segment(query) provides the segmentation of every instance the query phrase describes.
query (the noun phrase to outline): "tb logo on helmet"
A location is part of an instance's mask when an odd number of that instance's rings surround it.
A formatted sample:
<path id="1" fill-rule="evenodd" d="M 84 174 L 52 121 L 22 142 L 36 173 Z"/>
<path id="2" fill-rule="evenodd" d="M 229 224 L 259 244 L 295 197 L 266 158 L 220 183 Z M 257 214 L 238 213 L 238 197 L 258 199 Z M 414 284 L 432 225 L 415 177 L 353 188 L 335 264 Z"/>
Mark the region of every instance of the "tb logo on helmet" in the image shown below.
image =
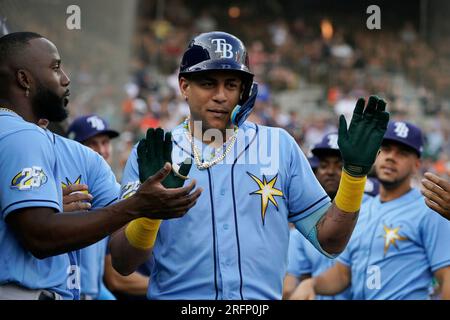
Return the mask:
<path id="1" fill-rule="evenodd" d="M 409 130 L 409 129 L 405 123 L 401 122 L 396 122 L 395 125 L 395 129 L 394 131 L 398 137 L 403 138 L 407 138 Z"/>
<path id="2" fill-rule="evenodd" d="M 224 58 L 233 58 L 232 45 L 225 42 L 227 41 L 224 39 L 212 39 L 211 42 L 215 44 L 216 44 L 216 53 L 221 53 L 223 59 Z"/>

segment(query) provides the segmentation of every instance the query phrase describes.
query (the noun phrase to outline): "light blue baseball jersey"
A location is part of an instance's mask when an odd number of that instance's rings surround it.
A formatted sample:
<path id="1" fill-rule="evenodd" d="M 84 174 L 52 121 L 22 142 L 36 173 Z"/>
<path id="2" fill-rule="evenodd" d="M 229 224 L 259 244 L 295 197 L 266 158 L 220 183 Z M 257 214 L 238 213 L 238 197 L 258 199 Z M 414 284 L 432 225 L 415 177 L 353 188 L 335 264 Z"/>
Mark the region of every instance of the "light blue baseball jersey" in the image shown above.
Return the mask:
<path id="1" fill-rule="evenodd" d="M 290 233 L 290 238 L 288 254 L 288 263 L 287 272 L 292 275 L 299 277 L 306 274 L 310 274 L 312 277 L 320 274 L 335 264 L 337 260 L 329 258 L 320 253 L 299 231 L 293 228 Z M 351 289 L 349 288 L 343 292 L 333 296 L 328 296 L 316 295 L 316 300 L 347 300 L 351 299 Z M 364 202 L 371 198 L 368 194 L 364 194 L 362 202 Z"/>
<path id="2" fill-rule="evenodd" d="M 290 232 L 290 238 L 288 254 L 288 262 L 287 273 L 297 277 L 307 274 L 314 276 L 322 273 L 335 264 L 336 259 L 332 259 L 325 256 L 318 251 L 297 229 L 292 228 Z M 316 300 L 347 300 L 351 299 L 351 291 L 350 288 L 343 292 L 334 296 L 328 296 L 316 295 Z"/>
<path id="3" fill-rule="evenodd" d="M 204 170 L 199 170 L 194 164 L 189 174 L 204 191 L 193 208 L 183 218 L 164 220 L 161 224 L 153 251 L 154 264 L 147 296 L 151 299 L 281 299 L 283 279 L 286 272 L 289 235 L 288 222 L 296 223 L 330 204 L 330 200 L 316 179 L 306 158 L 292 137 L 283 129 L 260 126 L 247 122 L 239 128 L 236 143 L 223 162 Z M 191 145 L 186 136 L 187 131 L 181 124 L 172 131 L 174 142 L 172 157 L 173 163 L 179 163 L 187 157 L 191 157 Z M 129 194 L 139 183 L 136 149 L 134 147 L 124 171 L 122 185 L 122 194 Z M 207 160 L 215 150 L 203 144 L 203 156 Z"/>
<path id="4" fill-rule="evenodd" d="M 352 279 L 351 288 L 354 299 L 380 300 L 395 299 L 428 299 L 430 285 L 434 272 L 439 269 L 450 265 L 450 251 L 447 246 L 450 241 L 450 222 L 446 220 L 426 206 L 423 197 L 417 189 L 413 189 L 395 200 L 382 203 L 378 196 L 368 200 L 362 206 L 357 224 L 347 247 L 337 260 L 351 268 Z"/>
<path id="5" fill-rule="evenodd" d="M 60 182 L 63 188 L 73 184 L 87 184 L 89 193 L 93 196 L 92 205 L 92 209 L 102 208 L 107 206 L 117 200 L 120 192 L 120 186 L 116 180 L 115 176 L 107 162 L 96 152 L 89 148 L 75 141 L 60 136 L 47 131 L 53 141 L 57 155 L 57 159 L 62 179 Z M 104 262 L 108 238 L 104 239 L 81 250 L 81 293 L 89 296 L 93 298 L 97 298 L 103 278 L 104 270 Z"/>
<path id="6" fill-rule="evenodd" d="M 30 207 L 49 207 L 59 212 L 62 208 L 62 195 L 61 191 L 58 165 L 53 144 L 44 131 L 37 126 L 25 121 L 15 113 L 0 111 L 0 144 L 1 148 L 0 169 L 2 176 L 0 180 L 0 206 L 1 210 L 0 229 L 0 284 L 13 283 L 32 289 L 47 289 L 55 292 L 67 299 L 77 298 L 79 291 L 76 286 L 76 281 L 73 285 L 70 281 L 76 274 L 77 253 L 64 254 L 43 259 L 37 259 L 29 251 L 25 250 L 5 221 L 8 215 L 19 209 Z"/>

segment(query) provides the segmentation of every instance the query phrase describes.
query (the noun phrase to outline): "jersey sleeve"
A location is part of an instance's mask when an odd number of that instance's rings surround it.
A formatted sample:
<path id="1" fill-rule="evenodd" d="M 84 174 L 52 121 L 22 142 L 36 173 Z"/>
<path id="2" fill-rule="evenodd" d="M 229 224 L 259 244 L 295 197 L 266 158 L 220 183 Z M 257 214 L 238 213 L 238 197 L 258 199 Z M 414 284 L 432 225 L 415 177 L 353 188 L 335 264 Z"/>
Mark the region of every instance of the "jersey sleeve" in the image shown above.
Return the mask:
<path id="1" fill-rule="evenodd" d="M 132 195 L 136 192 L 140 185 L 139 172 L 137 160 L 137 143 L 132 150 L 128 159 L 125 167 L 123 172 L 121 186 L 120 195 L 119 199 L 126 199 Z"/>
<path id="2" fill-rule="evenodd" d="M 288 263 L 287 272 L 297 277 L 299 277 L 305 274 L 312 273 L 312 265 L 308 258 L 304 249 L 304 244 L 306 240 L 303 236 L 296 228 L 290 230 L 290 238 L 288 250 Z"/>
<path id="3" fill-rule="evenodd" d="M 93 181 L 89 181 L 88 184 L 90 193 L 94 196 L 93 203 L 93 208 L 100 208 L 105 207 L 113 203 L 118 199 L 120 191 L 120 186 L 111 168 L 105 160 L 99 155 L 95 152 L 90 152 L 91 165 L 86 169 L 91 170 L 95 170 L 95 174 L 89 175 L 90 177 L 94 177 Z"/>
<path id="4" fill-rule="evenodd" d="M 293 138 L 288 135 L 288 140 L 290 151 L 289 164 L 288 166 L 290 174 L 289 185 L 289 221 L 294 223 L 307 217 L 321 208 L 330 203 L 330 199 L 316 178 L 304 154 Z"/>
<path id="5" fill-rule="evenodd" d="M 427 212 L 425 214 L 420 226 L 422 244 L 426 251 L 426 254 L 429 261 L 432 272 L 434 272 L 443 267 L 450 265 L 450 251 L 447 246 L 450 242 L 450 222 L 442 217 L 437 213 L 427 208 Z"/>
<path id="6" fill-rule="evenodd" d="M 19 131 L 2 138 L 0 142 L 2 153 L 0 160 L 0 171 L 2 175 L 2 179 L 0 179 L 0 203 L 2 216 L 5 218 L 9 213 L 18 209 L 29 207 L 49 207 L 61 212 L 61 193 L 58 192 L 55 174 L 56 170 L 56 161 L 54 148 L 47 136 L 38 130 L 27 129 Z"/>

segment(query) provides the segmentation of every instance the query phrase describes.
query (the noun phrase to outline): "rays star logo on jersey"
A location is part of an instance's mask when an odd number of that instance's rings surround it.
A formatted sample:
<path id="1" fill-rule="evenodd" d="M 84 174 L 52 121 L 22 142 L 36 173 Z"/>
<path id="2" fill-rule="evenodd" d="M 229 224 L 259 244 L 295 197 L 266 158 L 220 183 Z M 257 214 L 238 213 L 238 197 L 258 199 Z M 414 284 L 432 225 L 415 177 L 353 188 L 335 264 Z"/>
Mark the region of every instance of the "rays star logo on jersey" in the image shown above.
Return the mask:
<path id="1" fill-rule="evenodd" d="M 249 194 L 252 195 L 261 195 L 261 215 L 263 226 L 265 223 L 265 219 L 267 208 L 269 204 L 269 200 L 275 206 L 278 211 L 278 204 L 274 196 L 284 197 L 282 191 L 275 188 L 274 186 L 277 181 L 278 174 L 269 181 L 268 182 L 264 174 L 262 182 L 258 177 L 248 172 L 247 173 L 258 185 L 259 189 Z"/>
<path id="2" fill-rule="evenodd" d="M 122 187 L 121 190 L 121 194 L 120 199 L 126 199 L 133 195 L 136 192 L 140 185 L 140 182 L 138 181 L 131 181 L 133 182 L 129 182 Z"/>
<path id="3" fill-rule="evenodd" d="M 10 188 L 17 189 L 22 191 L 29 190 L 34 188 L 38 188 L 46 183 L 48 179 L 42 168 L 37 166 L 32 167 L 23 169 L 13 177 Z"/>
<path id="4" fill-rule="evenodd" d="M 81 184 L 81 180 L 82 176 L 80 174 L 77 179 L 73 182 L 70 181 L 69 178 L 66 177 L 66 182 L 61 182 L 62 187 L 63 189 L 69 187 L 67 186 Z M 88 190 L 81 190 L 83 191 L 77 191 L 87 194 L 88 192 Z"/>
<path id="5" fill-rule="evenodd" d="M 392 228 L 390 228 L 385 225 L 383 225 L 384 233 L 385 234 L 381 236 L 385 239 L 384 242 L 384 254 L 385 256 L 391 245 L 393 245 L 397 250 L 399 249 L 396 241 L 403 241 L 408 240 L 408 238 L 400 235 L 399 234 L 400 227 Z"/>

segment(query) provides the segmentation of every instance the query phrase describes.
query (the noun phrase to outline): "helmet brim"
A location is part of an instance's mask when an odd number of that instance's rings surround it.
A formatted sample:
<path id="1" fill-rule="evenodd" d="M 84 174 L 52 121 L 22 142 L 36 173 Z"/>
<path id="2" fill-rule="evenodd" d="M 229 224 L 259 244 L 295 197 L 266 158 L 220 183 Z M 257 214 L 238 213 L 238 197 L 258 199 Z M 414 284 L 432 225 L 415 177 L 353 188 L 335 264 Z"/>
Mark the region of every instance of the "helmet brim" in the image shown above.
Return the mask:
<path id="1" fill-rule="evenodd" d="M 203 61 L 190 67 L 180 71 L 179 76 L 196 73 L 202 72 L 213 71 L 220 71 L 224 70 L 233 71 L 237 71 L 243 73 L 247 77 L 251 77 L 251 81 L 254 75 L 250 71 L 247 66 L 233 60 L 224 58 L 223 59 L 219 59 Z"/>

